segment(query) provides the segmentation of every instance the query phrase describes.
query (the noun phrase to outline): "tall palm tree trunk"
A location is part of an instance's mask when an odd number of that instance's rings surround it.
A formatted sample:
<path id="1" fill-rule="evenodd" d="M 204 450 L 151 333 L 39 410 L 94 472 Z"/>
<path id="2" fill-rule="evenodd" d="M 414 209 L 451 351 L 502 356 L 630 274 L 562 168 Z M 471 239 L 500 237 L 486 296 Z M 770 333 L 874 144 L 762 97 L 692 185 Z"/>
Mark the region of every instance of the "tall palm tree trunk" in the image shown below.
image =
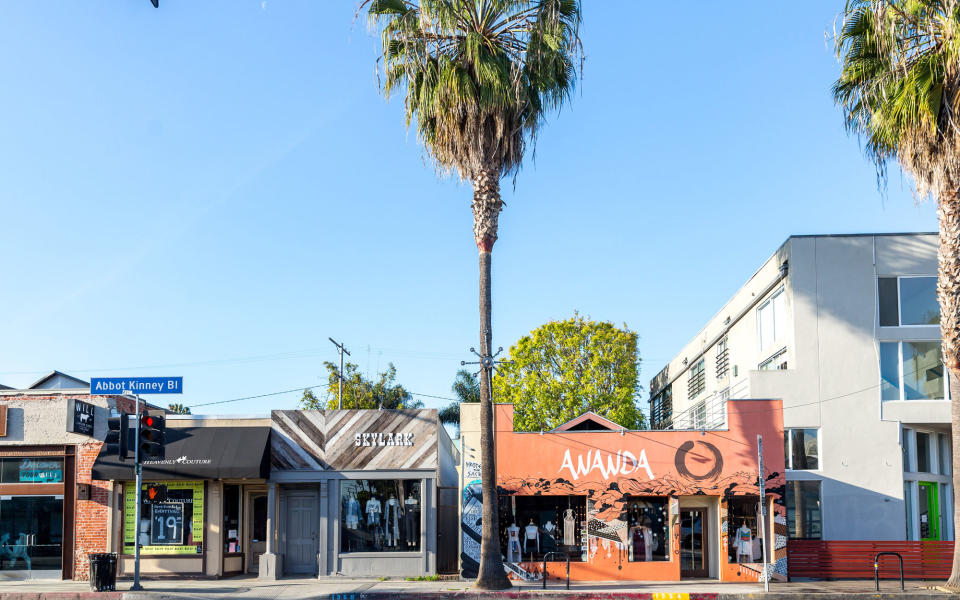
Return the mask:
<path id="1" fill-rule="evenodd" d="M 956 188 L 940 194 L 938 208 L 939 233 L 938 264 L 938 298 L 941 315 L 941 329 L 943 361 L 949 372 L 951 406 L 952 458 L 953 488 L 955 498 L 960 486 L 960 194 Z M 960 543 L 955 543 L 952 572 L 946 585 L 953 590 L 960 591 Z M 960 502 L 954 500 L 954 533 L 960 521 Z"/>
<path id="2" fill-rule="evenodd" d="M 488 590 L 499 590 L 511 587 L 503 566 L 499 536 L 498 501 L 496 479 L 496 459 L 494 435 L 494 413 L 492 401 L 491 369 L 482 368 L 480 379 L 481 424 L 480 441 L 482 503 L 481 554 L 476 588 Z M 474 195 L 473 204 L 475 240 L 479 251 L 479 295 L 480 331 L 480 354 L 485 357 L 491 355 L 492 337 L 491 274 L 492 249 L 497 238 L 498 216 L 503 204 L 499 192 L 499 169 L 482 169 L 473 177 Z"/>

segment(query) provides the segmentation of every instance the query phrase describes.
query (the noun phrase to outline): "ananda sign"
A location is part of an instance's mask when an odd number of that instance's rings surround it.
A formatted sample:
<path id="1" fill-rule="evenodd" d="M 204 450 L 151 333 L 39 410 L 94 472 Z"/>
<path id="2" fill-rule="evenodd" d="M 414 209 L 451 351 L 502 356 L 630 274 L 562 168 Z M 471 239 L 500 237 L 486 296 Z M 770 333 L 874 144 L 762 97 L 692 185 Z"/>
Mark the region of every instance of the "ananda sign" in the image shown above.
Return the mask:
<path id="1" fill-rule="evenodd" d="M 649 466 L 645 451 L 641 449 L 638 456 L 627 450 L 618 450 L 615 455 L 611 452 L 606 452 L 606 463 L 603 456 L 604 451 L 598 450 L 590 450 L 584 455 L 578 454 L 575 465 L 570 450 L 566 449 L 559 472 L 563 474 L 567 470 L 574 481 L 595 472 L 599 473 L 605 480 L 613 477 L 631 475 L 643 471 L 649 479 L 653 480 L 654 476 Z"/>

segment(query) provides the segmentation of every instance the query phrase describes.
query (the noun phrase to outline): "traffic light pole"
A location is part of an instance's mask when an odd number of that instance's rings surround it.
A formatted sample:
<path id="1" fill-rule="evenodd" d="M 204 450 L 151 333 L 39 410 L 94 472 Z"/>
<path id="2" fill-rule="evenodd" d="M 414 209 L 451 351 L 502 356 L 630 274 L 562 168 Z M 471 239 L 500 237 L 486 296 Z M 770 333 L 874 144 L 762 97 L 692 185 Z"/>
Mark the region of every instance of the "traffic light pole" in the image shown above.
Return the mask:
<path id="1" fill-rule="evenodd" d="M 136 399 L 135 452 L 136 492 L 135 493 L 136 502 L 135 509 L 135 549 L 134 582 L 130 589 L 132 591 L 141 591 L 143 588 L 140 583 L 140 554 L 141 546 L 140 542 L 142 490 L 142 467 L 139 454 L 140 450 L 140 399 L 138 395 L 134 395 Z"/>

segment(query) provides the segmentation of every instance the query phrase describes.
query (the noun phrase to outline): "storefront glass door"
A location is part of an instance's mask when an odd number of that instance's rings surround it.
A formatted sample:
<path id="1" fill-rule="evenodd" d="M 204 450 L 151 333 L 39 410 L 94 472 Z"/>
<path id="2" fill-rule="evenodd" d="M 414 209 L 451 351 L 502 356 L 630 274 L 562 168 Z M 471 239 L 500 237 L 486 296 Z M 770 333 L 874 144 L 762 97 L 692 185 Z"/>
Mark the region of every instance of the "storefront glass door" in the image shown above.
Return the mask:
<path id="1" fill-rule="evenodd" d="M 31 571 L 46 570 L 60 572 L 62 567 L 63 503 L 62 496 L 0 496 L 0 571 L 22 570 Z"/>
<path id="2" fill-rule="evenodd" d="M 250 537 L 248 545 L 250 555 L 248 572 L 259 573 L 259 558 L 266 550 L 267 493 L 250 493 L 249 502 L 247 531 Z"/>
<path id="3" fill-rule="evenodd" d="M 927 541 L 937 541 L 941 539 L 939 529 L 940 519 L 940 515 L 937 484 L 930 482 L 919 482 L 919 515 L 920 539 Z"/>
<path id="4" fill-rule="evenodd" d="M 680 557 L 681 577 L 709 577 L 709 555 L 707 545 L 708 528 L 705 507 L 696 509 L 681 509 L 680 514 L 681 537 L 680 542 Z"/>

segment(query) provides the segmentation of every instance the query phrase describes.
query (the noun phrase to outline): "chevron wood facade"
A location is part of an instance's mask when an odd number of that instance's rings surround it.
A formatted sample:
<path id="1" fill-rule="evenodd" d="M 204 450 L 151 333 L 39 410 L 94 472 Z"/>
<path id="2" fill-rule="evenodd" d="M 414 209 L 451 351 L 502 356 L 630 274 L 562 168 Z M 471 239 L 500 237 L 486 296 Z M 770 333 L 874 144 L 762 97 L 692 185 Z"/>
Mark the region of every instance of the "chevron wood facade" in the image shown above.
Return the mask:
<path id="1" fill-rule="evenodd" d="M 434 409 L 416 410 L 278 410 L 272 412 L 271 467 L 274 471 L 295 470 L 375 470 L 436 469 L 438 464 L 438 411 Z"/>

